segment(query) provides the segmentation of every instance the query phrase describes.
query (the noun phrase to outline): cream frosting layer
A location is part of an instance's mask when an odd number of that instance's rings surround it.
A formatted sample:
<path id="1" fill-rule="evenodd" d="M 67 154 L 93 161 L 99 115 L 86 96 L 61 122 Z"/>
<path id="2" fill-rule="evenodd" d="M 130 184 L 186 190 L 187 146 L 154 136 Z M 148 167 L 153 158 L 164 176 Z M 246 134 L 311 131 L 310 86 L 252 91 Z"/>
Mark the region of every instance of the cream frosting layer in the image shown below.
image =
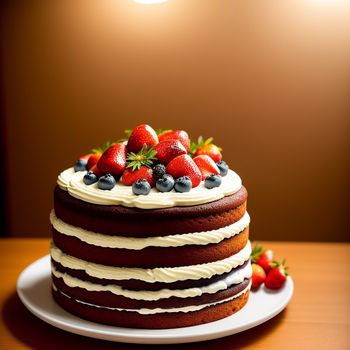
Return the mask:
<path id="1" fill-rule="evenodd" d="M 125 186 L 119 181 L 112 190 L 99 190 L 96 183 L 88 186 L 83 183 L 83 178 L 87 171 L 74 172 L 74 168 L 69 168 L 62 172 L 58 177 L 57 182 L 60 188 L 67 191 L 72 196 L 76 198 L 90 203 L 102 205 L 121 205 L 129 207 L 135 207 L 145 209 L 152 209 L 179 206 L 189 206 L 202 204 L 214 201 L 235 193 L 242 187 L 241 177 L 233 171 L 229 170 L 227 175 L 223 177 L 221 186 L 211 189 L 206 189 L 203 180 L 199 186 L 186 193 L 178 193 L 173 190 L 166 193 L 162 193 L 153 188 L 147 196 L 138 196 L 133 194 L 131 186 Z"/>
<path id="2" fill-rule="evenodd" d="M 52 266 L 52 274 L 58 278 L 62 278 L 66 285 L 72 288 L 78 287 L 91 292 L 110 292 L 116 295 L 138 300 L 155 301 L 172 297 L 183 298 L 196 297 L 206 293 L 213 294 L 221 290 L 224 290 L 235 284 L 243 282 L 245 278 L 250 278 L 252 274 L 251 264 L 247 264 L 244 268 L 234 271 L 226 276 L 221 280 L 202 287 L 182 289 L 163 289 L 155 291 L 139 290 L 141 291 L 128 290 L 116 285 L 103 285 L 82 280 L 65 273 L 56 270 L 54 266 Z"/>
<path id="3" fill-rule="evenodd" d="M 220 304 L 231 301 L 241 296 L 250 290 L 251 286 L 251 281 L 248 286 L 243 290 L 235 295 L 231 297 L 217 302 L 204 304 L 200 305 L 195 305 L 177 308 L 171 308 L 165 309 L 161 308 L 149 309 L 145 308 L 137 309 L 129 309 L 109 307 L 105 306 L 101 306 L 74 299 L 77 302 L 89 306 L 98 308 L 111 310 L 118 311 L 124 311 L 135 312 L 146 315 L 147 314 L 170 313 L 183 312 L 185 313 L 190 312 L 197 311 L 202 309 Z M 72 299 L 69 295 L 61 291 L 53 284 L 53 290 L 57 291 L 66 297 Z"/>
<path id="4" fill-rule="evenodd" d="M 216 230 L 197 232 L 186 234 L 180 234 L 164 236 L 141 238 L 117 236 L 111 236 L 86 230 L 66 223 L 60 219 L 56 217 L 55 213 L 53 210 L 50 215 L 50 219 L 51 223 L 56 230 L 62 234 L 69 236 L 75 237 L 84 242 L 92 245 L 107 248 L 116 248 L 138 250 L 153 246 L 154 247 L 178 247 L 186 245 L 205 245 L 213 243 L 218 243 L 227 238 L 230 238 L 238 234 L 246 228 L 250 222 L 249 214 L 246 212 L 240 220 L 228 226 Z"/>
<path id="5" fill-rule="evenodd" d="M 225 259 L 213 262 L 201 264 L 176 267 L 167 267 L 148 269 L 137 268 L 115 267 L 93 263 L 71 256 L 63 252 L 52 243 L 50 253 L 53 260 L 67 268 L 85 271 L 90 276 L 103 279 L 120 280 L 126 280 L 133 279 L 140 280 L 151 283 L 160 282 L 170 283 L 189 279 L 194 280 L 205 278 L 210 278 L 215 275 L 222 274 L 230 271 L 234 268 L 241 265 L 250 258 L 251 250 L 251 243 L 248 241 L 245 247 L 237 253 Z"/>

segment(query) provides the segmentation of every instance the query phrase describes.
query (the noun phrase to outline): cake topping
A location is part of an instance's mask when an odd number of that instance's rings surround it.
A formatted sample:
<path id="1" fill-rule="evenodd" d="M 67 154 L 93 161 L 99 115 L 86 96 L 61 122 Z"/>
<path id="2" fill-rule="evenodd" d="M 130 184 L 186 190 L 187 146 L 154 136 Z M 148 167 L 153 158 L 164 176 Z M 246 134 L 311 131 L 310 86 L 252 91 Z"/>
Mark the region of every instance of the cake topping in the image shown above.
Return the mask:
<path id="1" fill-rule="evenodd" d="M 91 171 L 88 171 L 87 174 L 84 175 L 83 180 L 84 184 L 89 185 L 90 185 L 98 181 L 98 178 L 96 174 Z"/>
<path id="2" fill-rule="evenodd" d="M 153 177 L 153 173 L 152 169 L 146 166 L 142 166 L 139 169 L 134 171 L 130 168 L 125 169 L 122 176 L 122 183 L 127 186 L 131 186 L 135 182 L 138 180 L 143 179 L 149 182 L 150 187 L 154 187 L 155 183 L 155 181 Z"/>
<path id="3" fill-rule="evenodd" d="M 94 149 L 88 154 L 79 158 L 76 162 L 74 168 L 74 172 L 89 171 L 83 178 L 83 183 L 88 186 L 98 182 L 97 189 L 111 189 L 119 182 L 126 186 L 131 186 L 140 179 L 147 181 L 151 188 L 155 187 L 160 192 L 168 192 L 172 191 L 182 193 L 187 192 L 197 187 L 203 180 L 205 188 L 210 189 L 221 185 L 221 179 L 219 175 L 224 176 L 228 174 L 228 166 L 222 159 L 221 148 L 212 143 L 214 138 L 205 139 L 200 136 L 196 142 L 191 142 L 187 132 L 183 130 L 155 130 L 147 124 L 142 124 L 131 130 L 125 130 L 126 138 L 113 143 L 109 142 L 100 148 Z M 167 174 L 172 177 L 163 177 Z M 103 176 L 102 181 L 97 180 Z M 149 192 L 143 191 L 145 195 Z M 114 181 L 110 177 L 114 177 Z"/>
<path id="4" fill-rule="evenodd" d="M 98 188 L 102 190 L 110 190 L 115 187 L 116 182 L 114 177 L 110 174 L 106 174 L 102 176 L 101 176 L 98 181 Z"/>
<path id="5" fill-rule="evenodd" d="M 196 164 L 190 156 L 186 154 L 187 155 L 181 155 L 175 158 L 167 165 L 166 169 L 167 173 L 171 174 L 175 178 L 184 176 L 188 176 L 192 183 L 192 187 L 195 188 L 200 184 L 202 176 L 200 170 Z"/>
<path id="6" fill-rule="evenodd" d="M 219 169 L 211 157 L 205 154 L 201 155 L 199 155 L 193 158 L 193 160 L 196 164 L 201 172 L 202 176 L 202 181 L 210 175 L 213 174 L 217 175 L 221 173 Z"/>
<path id="7" fill-rule="evenodd" d="M 173 177 L 169 174 L 164 174 L 163 176 L 156 181 L 156 187 L 158 191 L 163 192 L 168 192 L 172 190 L 174 186 L 175 182 Z"/>
<path id="8" fill-rule="evenodd" d="M 127 150 L 125 145 L 121 143 L 117 143 L 109 147 L 101 156 L 99 160 L 96 165 L 99 170 L 103 173 L 109 173 L 116 177 L 120 176 L 125 169 L 127 164 L 126 163 L 126 158 Z"/>
<path id="9" fill-rule="evenodd" d="M 150 193 L 151 187 L 149 183 L 146 179 L 139 179 L 132 184 L 132 190 L 135 195 L 146 195 Z"/>
<path id="10" fill-rule="evenodd" d="M 192 187 L 192 183 L 190 178 L 187 176 L 184 176 L 180 177 L 175 180 L 174 187 L 177 193 L 178 192 L 182 193 L 184 192 L 188 192 L 190 191 Z"/>
<path id="11" fill-rule="evenodd" d="M 174 131 L 170 130 L 166 130 L 168 131 L 164 131 L 158 135 L 159 141 L 167 140 L 171 139 L 180 141 L 185 148 L 188 153 L 190 150 L 190 140 L 189 136 L 187 132 L 183 130 L 176 130 Z"/>
<path id="12" fill-rule="evenodd" d="M 205 183 L 205 187 L 209 189 L 216 188 L 214 187 L 219 187 L 221 184 L 222 180 L 220 175 L 212 174 L 207 177 L 206 176 Z"/>
<path id="13" fill-rule="evenodd" d="M 183 154 L 187 154 L 187 152 L 185 148 L 181 142 L 178 140 L 170 139 L 168 140 L 164 140 L 159 142 L 154 148 L 158 161 L 165 165 L 166 165 L 173 159 L 178 156 Z"/>
<path id="14" fill-rule="evenodd" d="M 212 137 L 209 138 L 205 140 L 201 135 L 196 142 L 192 142 L 190 152 L 192 156 L 204 155 L 204 154 L 209 156 L 216 162 L 220 161 L 222 159 L 221 148 L 212 143 L 213 139 Z"/>
<path id="15" fill-rule="evenodd" d="M 76 172 L 81 171 L 85 171 L 86 169 L 87 161 L 88 163 L 87 159 L 81 158 L 80 158 L 75 162 L 74 167 L 74 171 Z"/>
<path id="16" fill-rule="evenodd" d="M 146 124 L 142 124 L 133 129 L 128 140 L 127 146 L 128 152 L 132 152 L 136 153 L 140 151 L 143 147 L 145 144 L 147 148 L 148 147 L 155 146 L 158 142 L 158 137 L 154 129 L 148 125 Z"/>
<path id="17" fill-rule="evenodd" d="M 157 164 L 152 168 L 153 172 L 153 176 L 155 180 L 157 180 L 163 177 L 166 173 L 166 169 L 164 164 L 159 164 L 161 163 Z"/>
<path id="18" fill-rule="evenodd" d="M 225 161 L 222 160 L 216 163 L 216 164 L 220 172 L 221 177 L 222 176 L 226 176 L 228 172 L 229 167 L 228 166 Z"/>

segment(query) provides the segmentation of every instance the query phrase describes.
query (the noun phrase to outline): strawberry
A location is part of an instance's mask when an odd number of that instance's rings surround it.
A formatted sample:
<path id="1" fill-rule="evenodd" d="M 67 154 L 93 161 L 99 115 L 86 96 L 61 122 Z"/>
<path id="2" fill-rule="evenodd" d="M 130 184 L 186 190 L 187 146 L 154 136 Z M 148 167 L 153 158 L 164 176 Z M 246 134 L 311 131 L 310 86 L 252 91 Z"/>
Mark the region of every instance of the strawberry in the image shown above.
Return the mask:
<path id="1" fill-rule="evenodd" d="M 168 139 L 170 140 L 164 140 L 159 142 L 154 148 L 154 149 L 157 153 L 156 154 L 157 159 L 163 164 L 167 165 L 171 160 L 178 156 L 182 154 L 187 154 L 187 152 L 185 148 L 182 143 L 178 140 L 172 139 Z"/>
<path id="2" fill-rule="evenodd" d="M 189 136 L 187 132 L 183 130 L 177 130 L 173 131 L 172 130 L 161 133 L 159 136 L 159 141 L 169 140 L 172 139 L 180 141 L 185 148 L 188 153 L 190 149 L 190 141 Z"/>
<path id="3" fill-rule="evenodd" d="M 197 141 L 198 142 L 191 142 L 191 146 L 190 151 L 191 155 L 195 157 L 196 156 L 205 154 L 211 157 L 214 161 L 216 163 L 222 159 L 221 148 L 220 148 L 212 143 L 213 139 L 212 137 L 205 139 L 201 136 L 200 136 Z"/>
<path id="4" fill-rule="evenodd" d="M 222 159 L 222 155 L 220 151 L 220 148 L 213 144 L 208 144 L 210 145 L 205 145 L 197 149 L 195 156 L 202 155 L 207 155 L 211 157 L 215 163 L 221 160 Z"/>
<path id="5" fill-rule="evenodd" d="M 97 163 L 97 168 L 103 173 L 109 173 L 114 176 L 117 177 L 123 172 L 126 166 L 126 154 L 127 154 L 125 145 L 120 143 L 116 143 L 108 148 L 101 156 Z"/>
<path id="6" fill-rule="evenodd" d="M 270 269 L 271 269 L 271 265 L 273 261 L 273 254 L 272 250 L 263 250 L 263 248 L 258 244 L 256 244 L 253 249 L 252 254 L 252 262 L 257 264 L 261 266 L 265 271 L 267 274 Z"/>
<path id="7" fill-rule="evenodd" d="M 272 250 L 268 249 L 268 250 L 263 251 L 259 258 L 256 260 L 256 264 L 260 265 L 265 271 L 267 274 L 271 269 L 271 264 L 273 261 L 273 254 Z"/>
<path id="8" fill-rule="evenodd" d="M 84 160 L 88 161 L 89 157 L 93 154 L 92 153 L 88 153 L 90 154 L 83 155 L 78 158 L 80 160 Z"/>
<path id="9" fill-rule="evenodd" d="M 128 138 L 127 148 L 128 152 L 131 152 L 138 153 L 146 143 L 147 148 L 155 145 L 158 143 L 158 137 L 154 129 L 145 123 L 134 128 L 130 135 L 129 140 Z"/>
<path id="10" fill-rule="evenodd" d="M 215 163 L 212 158 L 207 155 L 200 155 L 195 157 L 194 156 L 193 160 L 197 165 L 201 172 L 202 176 L 202 180 L 205 180 L 205 178 L 212 174 L 218 175 L 220 174 L 220 170 L 219 169 Z"/>
<path id="11" fill-rule="evenodd" d="M 98 178 L 102 176 L 103 173 L 97 168 L 97 164 L 93 165 L 90 169 L 90 171 L 94 173 Z"/>
<path id="12" fill-rule="evenodd" d="M 87 165 L 87 169 L 89 170 L 96 164 L 97 164 L 98 161 L 101 155 L 102 154 L 92 154 L 88 159 Z"/>
<path id="13" fill-rule="evenodd" d="M 196 187 L 200 184 L 202 177 L 201 173 L 198 167 L 191 157 L 186 154 L 184 154 L 177 157 L 170 161 L 166 168 L 166 172 L 173 176 L 174 178 L 178 178 L 184 176 L 188 176 L 191 180 L 192 184 L 192 188 Z"/>
<path id="14" fill-rule="evenodd" d="M 260 266 L 254 263 L 252 265 L 252 289 L 256 289 L 264 282 L 266 278 L 266 274 L 263 268 Z"/>
<path id="15" fill-rule="evenodd" d="M 155 181 L 153 177 L 153 174 L 152 169 L 146 166 L 141 166 L 140 168 L 134 171 L 130 168 L 125 169 L 122 175 L 122 183 L 125 185 L 129 186 L 131 185 L 138 180 L 143 179 L 147 180 L 149 184 L 153 187 L 155 186 Z"/>
<path id="16" fill-rule="evenodd" d="M 274 261 L 272 265 L 272 269 L 268 272 L 265 282 L 265 284 L 266 288 L 273 289 L 278 289 L 282 287 L 286 281 L 288 274 L 287 269 L 288 271 L 288 267 L 285 266 L 285 260 L 281 263 Z"/>

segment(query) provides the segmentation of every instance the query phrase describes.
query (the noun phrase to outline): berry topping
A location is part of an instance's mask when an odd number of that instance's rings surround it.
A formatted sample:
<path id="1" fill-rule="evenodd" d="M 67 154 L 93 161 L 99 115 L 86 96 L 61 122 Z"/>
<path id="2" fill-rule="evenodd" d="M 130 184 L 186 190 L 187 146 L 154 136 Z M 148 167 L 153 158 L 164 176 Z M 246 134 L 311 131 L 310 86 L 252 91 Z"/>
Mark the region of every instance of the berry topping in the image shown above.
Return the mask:
<path id="1" fill-rule="evenodd" d="M 154 187 L 155 183 L 155 182 L 152 169 L 146 166 L 142 166 L 139 169 L 134 171 L 130 168 L 125 169 L 122 176 L 122 183 L 125 185 L 129 186 L 131 185 L 138 180 L 143 179 L 145 179 L 152 186 L 150 187 Z"/>
<path id="2" fill-rule="evenodd" d="M 184 176 L 188 176 L 192 183 L 193 188 L 197 187 L 200 183 L 202 178 L 201 172 L 196 164 L 190 156 L 186 154 L 184 154 L 175 158 L 168 164 L 166 168 L 166 172 L 170 174 L 175 178 Z"/>
<path id="3" fill-rule="evenodd" d="M 183 130 L 177 130 L 173 131 L 171 130 L 167 130 L 169 131 L 164 131 L 160 134 L 158 135 L 159 139 L 159 141 L 168 140 L 173 139 L 171 140 L 176 140 L 180 141 L 185 148 L 188 153 L 190 150 L 190 141 L 189 136 L 187 132 Z"/>
<path id="4" fill-rule="evenodd" d="M 148 195 L 151 189 L 151 187 L 147 180 L 145 179 L 139 179 L 132 184 L 132 190 L 135 195 Z"/>
<path id="5" fill-rule="evenodd" d="M 102 190 L 110 190 L 115 187 L 116 182 L 114 177 L 110 174 L 106 174 L 102 176 L 101 176 L 98 181 L 98 188 Z"/>
<path id="6" fill-rule="evenodd" d="M 164 165 L 162 164 L 157 164 L 152 168 L 153 172 L 153 176 L 155 180 L 157 180 L 161 178 L 166 172 L 166 169 Z"/>
<path id="7" fill-rule="evenodd" d="M 143 166 L 145 166 L 150 167 L 156 159 L 155 154 L 156 156 L 156 152 L 152 147 L 148 149 L 146 145 L 144 145 L 137 153 L 131 152 L 127 154 L 127 159 L 126 157 L 127 163 L 127 168 L 132 168 L 133 171 L 139 169 Z"/>
<path id="8" fill-rule="evenodd" d="M 156 188 L 161 192 L 168 192 L 172 190 L 175 182 L 173 177 L 170 174 L 166 174 L 164 175 L 156 181 Z"/>
<path id="9" fill-rule="evenodd" d="M 187 154 L 187 152 L 185 148 L 182 143 L 178 140 L 163 140 L 158 143 L 154 148 L 156 152 L 156 156 L 158 160 L 162 163 L 166 165 L 167 164 L 173 159 L 178 156 L 183 154 Z"/>
<path id="10" fill-rule="evenodd" d="M 216 164 L 220 172 L 220 174 L 222 177 L 227 175 L 229 167 L 228 166 L 225 161 L 222 160 L 216 163 Z"/>
<path id="11" fill-rule="evenodd" d="M 217 187 L 219 187 L 221 184 L 222 180 L 220 175 L 212 174 L 205 179 L 205 183 L 204 183 L 206 188 L 211 189 Z"/>
<path id="12" fill-rule="evenodd" d="M 201 155 L 194 157 L 193 160 L 197 165 L 201 172 L 203 181 L 206 178 L 211 174 L 216 174 L 216 175 L 220 174 L 220 173 L 219 169 L 215 163 L 212 159 L 212 158 L 207 155 Z"/>
<path id="13" fill-rule="evenodd" d="M 175 181 L 174 187 L 176 191 L 177 192 L 181 192 L 181 193 L 190 191 L 192 187 L 192 183 L 189 177 L 187 176 L 184 176 L 177 178 Z"/>
<path id="14" fill-rule="evenodd" d="M 84 184 L 89 185 L 90 185 L 98 181 L 98 177 L 94 172 L 90 171 L 88 171 L 87 174 L 84 175 L 83 180 Z"/>
<path id="15" fill-rule="evenodd" d="M 88 162 L 87 159 L 81 158 L 79 159 L 75 162 L 74 169 L 75 172 L 81 171 L 85 171 L 86 170 L 87 162 Z"/>
<path id="16" fill-rule="evenodd" d="M 264 269 L 266 273 L 270 270 L 271 270 L 271 266 L 273 262 L 273 254 L 272 250 L 268 249 L 269 250 L 263 250 L 262 246 L 257 243 L 254 247 L 251 254 L 251 261 L 259 265 Z"/>
<path id="17" fill-rule="evenodd" d="M 254 263 L 252 265 L 252 289 L 256 289 L 264 282 L 266 278 L 266 274 L 263 268 L 260 266 Z"/>
<path id="18" fill-rule="evenodd" d="M 90 172 L 93 172 L 98 178 L 102 175 L 104 174 L 97 168 L 97 164 L 95 164 L 95 165 L 91 167 Z"/>
<path id="19" fill-rule="evenodd" d="M 116 143 L 109 147 L 101 156 L 97 163 L 97 168 L 103 173 L 107 173 L 111 174 L 116 177 L 120 175 L 124 170 L 126 166 L 126 146 L 120 143 Z"/>
<path id="20" fill-rule="evenodd" d="M 158 142 L 158 137 L 154 129 L 145 123 L 134 128 L 129 137 L 127 145 L 128 152 L 132 152 L 136 153 L 140 151 L 143 147 L 145 144 L 147 148 L 156 145 Z"/>
<path id="21" fill-rule="evenodd" d="M 101 154 L 93 154 L 89 157 L 86 168 L 89 170 L 95 165 L 96 165 L 101 156 Z"/>
<path id="22" fill-rule="evenodd" d="M 205 154 L 209 156 L 216 162 L 220 161 L 222 159 L 221 148 L 218 147 L 212 143 L 213 139 L 214 138 L 209 138 L 205 140 L 204 139 L 204 138 L 200 136 L 197 141 L 198 142 L 192 142 L 191 144 L 191 148 L 190 152 L 194 157 Z"/>
<path id="23" fill-rule="evenodd" d="M 268 273 L 266 278 L 265 283 L 266 288 L 273 289 L 278 289 L 282 287 L 286 281 L 288 274 L 287 269 L 288 271 L 288 267 L 285 266 L 285 261 L 281 262 L 283 263 L 279 263 L 275 260 L 272 264 L 272 268 Z"/>

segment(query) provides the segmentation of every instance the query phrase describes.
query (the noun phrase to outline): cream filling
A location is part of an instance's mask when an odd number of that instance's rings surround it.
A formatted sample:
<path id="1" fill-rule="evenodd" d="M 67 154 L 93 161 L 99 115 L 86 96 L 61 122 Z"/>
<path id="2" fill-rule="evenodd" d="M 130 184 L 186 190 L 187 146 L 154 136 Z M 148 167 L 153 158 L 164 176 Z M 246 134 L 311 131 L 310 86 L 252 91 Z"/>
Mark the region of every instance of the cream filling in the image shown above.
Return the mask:
<path id="1" fill-rule="evenodd" d="M 226 273 L 239 266 L 249 259 L 251 252 L 251 243 L 248 241 L 245 247 L 237 253 L 225 259 L 213 262 L 201 264 L 176 267 L 168 267 L 148 269 L 120 267 L 114 267 L 90 262 L 68 255 L 63 252 L 52 243 L 50 251 L 53 260 L 68 268 L 82 270 L 92 277 L 115 280 L 123 280 L 136 279 L 151 283 L 160 282 L 170 283 L 188 279 L 195 280 L 203 278 L 210 278 L 215 275 Z"/>
<path id="2" fill-rule="evenodd" d="M 110 292 L 114 294 L 132 299 L 150 301 L 155 301 L 172 297 L 182 298 L 195 297 L 200 296 L 205 293 L 209 294 L 213 294 L 221 290 L 224 290 L 235 284 L 243 282 L 245 278 L 250 278 L 252 274 L 251 264 L 247 264 L 245 267 L 237 271 L 234 271 L 221 280 L 202 287 L 196 287 L 184 289 L 164 289 L 153 291 L 142 290 L 138 291 L 128 290 L 116 285 L 103 285 L 81 280 L 70 275 L 56 270 L 54 266 L 52 266 L 52 272 L 55 277 L 62 278 L 66 285 L 72 288 L 78 287 L 86 290 L 90 292 L 102 291 L 106 292 Z"/>
<path id="3" fill-rule="evenodd" d="M 69 236 L 75 237 L 84 242 L 92 245 L 107 248 L 114 248 L 140 250 L 150 246 L 159 247 L 178 247 L 186 245 L 206 245 L 212 243 L 218 243 L 227 238 L 230 238 L 238 234 L 246 228 L 250 222 L 249 214 L 246 212 L 240 220 L 228 226 L 215 230 L 183 234 L 179 234 L 164 236 L 142 238 L 115 236 L 111 236 L 82 229 L 66 223 L 60 219 L 56 217 L 55 212 L 51 210 L 50 219 L 51 223 L 56 230 L 62 234 Z"/>
<path id="4" fill-rule="evenodd" d="M 135 207 L 145 209 L 150 209 L 171 207 L 178 206 L 189 206 L 202 204 L 214 201 L 237 192 L 242 186 L 241 178 L 234 171 L 229 170 L 227 175 L 222 178 L 222 183 L 220 187 L 209 189 L 205 188 L 203 180 L 199 186 L 186 193 L 178 193 L 173 190 L 166 193 L 162 193 L 153 188 L 147 196 L 138 196 L 133 194 L 131 186 L 125 186 L 119 181 L 113 189 L 108 191 L 98 189 L 97 183 L 88 186 L 83 183 L 83 177 L 87 171 L 75 172 L 73 168 L 69 168 L 61 173 L 58 177 L 57 182 L 60 188 L 67 191 L 71 196 L 90 203 L 102 205 L 122 205 L 128 207 Z"/>
<path id="5" fill-rule="evenodd" d="M 180 312 L 184 312 L 184 313 L 196 311 L 209 307 L 227 302 L 237 298 L 243 295 L 249 290 L 251 286 L 251 281 L 248 286 L 243 290 L 235 295 L 226 299 L 217 302 L 204 304 L 200 305 L 196 305 L 177 308 L 173 308 L 165 309 L 161 308 L 149 309 L 145 308 L 137 309 L 129 309 L 101 306 L 74 299 L 77 302 L 85 305 L 102 309 L 106 309 L 116 311 L 122 311 L 135 312 L 146 315 L 147 314 L 170 313 Z M 70 296 L 57 289 L 57 287 L 53 284 L 53 289 L 59 292 L 66 297 L 72 299 Z"/>

